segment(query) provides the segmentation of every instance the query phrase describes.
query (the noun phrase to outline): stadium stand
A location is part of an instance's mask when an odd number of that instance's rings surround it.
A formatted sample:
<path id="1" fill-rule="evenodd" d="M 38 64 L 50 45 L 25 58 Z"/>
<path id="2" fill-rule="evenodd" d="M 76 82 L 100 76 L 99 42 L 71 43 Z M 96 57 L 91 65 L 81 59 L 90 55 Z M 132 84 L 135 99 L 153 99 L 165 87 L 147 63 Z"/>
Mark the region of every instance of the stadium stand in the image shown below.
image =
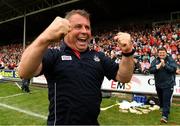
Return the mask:
<path id="1" fill-rule="evenodd" d="M 161 1 L 149 0 L 141 2 L 128 0 L 122 2 L 120 5 L 117 0 L 100 0 L 98 1 L 94 0 L 90 1 L 86 0 L 41 0 L 37 1 L 29 0 L 8 0 L 4 1 L 0 1 L 0 7 L 2 8 L 0 11 L 0 32 L 1 36 L 0 41 L 0 64 L 1 68 L 16 69 L 23 50 L 32 40 L 43 30 L 47 27 L 52 20 L 58 15 L 63 16 L 65 12 L 73 8 L 79 8 L 88 10 L 92 15 L 91 15 L 93 23 L 92 25 L 94 38 L 90 47 L 98 51 L 103 51 L 107 55 L 108 55 L 112 58 L 117 62 L 119 62 L 121 58 L 121 51 L 113 40 L 113 37 L 117 31 L 124 31 L 130 33 L 132 36 L 132 40 L 137 51 L 136 52 L 135 57 L 139 62 L 141 67 L 139 71 L 142 73 L 144 68 L 143 61 L 146 60 L 149 64 L 152 60 L 156 53 L 157 47 L 161 46 L 165 46 L 169 52 L 177 62 L 179 65 L 179 56 L 180 46 L 179 41 L 180 37 L 180 29 L 179 20 L 175 21 L 171 21 L 170 13 L 179 11 L 178 4 L 179 0 L 165 1 Z M 60 44 L 54 44 L 50 48 L 58 47 Z M 125 6 L 118 7 L 121 5 L 129 5 Z M 27 21 L 25 25 L 23 21 Z M 175 18 L 179 18 L 178 16 Z M 148 66 L 147 64 L 144 66 Z"/>
<path id="2" fill-rule="evenodd" d="M 24 38 L 23 37 L 24 31 L 23 33 L 24 27 L 24 14 L 26 17 L 26 27 L 25 31 L 26 35 L 26 41 L 30 41 L 45 29 L 47 26 L 57 15 L 64 16 L 64 13 L 69 10 L 79 8 L 88 10 L 91 14 L 92 20 L 94 24 L 98 25 L 105 21 L 111 21 L 109 22 L 116 21 L 122 23 L 129 21 L 133 21 L 134 22 L 141 19 L 144 23 L 147 19 L 153 21 L 160 21 L 161 19 L 166 20 L 169 18 L 171 12 L 179 11 L 179 0 L 174 0 L 168 1 L 158 0 L 134 1 L 130 0 L 122 1 L 118 3 L 120 1 L 114 0 L 83 0 L 35 0 L 37 1 L 31 0 L 0 0 L 0 32 L 1 36 L 0 43 L 10 43 L 9 41 L 23 42 Z"/>

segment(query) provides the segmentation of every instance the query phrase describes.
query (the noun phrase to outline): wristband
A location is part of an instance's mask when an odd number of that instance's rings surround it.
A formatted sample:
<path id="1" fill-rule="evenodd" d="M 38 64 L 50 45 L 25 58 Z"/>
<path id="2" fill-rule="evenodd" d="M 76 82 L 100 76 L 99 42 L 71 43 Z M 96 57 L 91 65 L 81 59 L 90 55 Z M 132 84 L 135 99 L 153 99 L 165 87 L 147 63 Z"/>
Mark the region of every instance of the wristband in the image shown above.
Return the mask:
<path id="1" fill-rule="evenodd" d="M 123 53 L 122 51 L 122 55 L 126 57 L 128 57 L 132 56 L 135 52 L 137 50 L 133 49 L 132 50 L 132 51 L 128 53 Z"/>

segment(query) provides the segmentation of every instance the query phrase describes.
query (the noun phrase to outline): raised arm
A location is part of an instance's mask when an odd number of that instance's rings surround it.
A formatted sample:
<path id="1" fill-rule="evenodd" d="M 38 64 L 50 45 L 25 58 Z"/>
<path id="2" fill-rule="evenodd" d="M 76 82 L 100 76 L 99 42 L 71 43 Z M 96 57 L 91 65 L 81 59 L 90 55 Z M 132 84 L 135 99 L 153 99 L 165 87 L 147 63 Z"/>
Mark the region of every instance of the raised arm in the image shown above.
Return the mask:
<path id="1" fill-rule="evenodd" d="M 34 76 L 39 74 L 42 68 L 42 60 L 43 56 L 47 49 L 49 45 L 53 42 L 59 42 L 61 37 L 62 37 L 66 34 L 67 34 L 70 29 L 70 25 L 68 20 L 65 19 L 60 17 L 56 17 L 54 21 L 37 37 L 34 42 L 25 49 L 22 55 L 21 60 L 18 67 L 18 73 L 21 78 L 31 78 Z"/>
<path id="2" fill-rule="evenodd" d="M 116 80 L 117 80 L 123 83 L 126 83 L 130 81 L 132 77 L 134 69 L 134 64 L 133 55 L 135 51 L 133 48 L 133 44 L 132 44 L 130 35 L 127 33 L 125 33 L 119 32 L 115 38 L 117 40 L 120 47 L 122 51 L 122 59 L 120 63 L 119 64 L 119 68 L 116 76 Z"/>

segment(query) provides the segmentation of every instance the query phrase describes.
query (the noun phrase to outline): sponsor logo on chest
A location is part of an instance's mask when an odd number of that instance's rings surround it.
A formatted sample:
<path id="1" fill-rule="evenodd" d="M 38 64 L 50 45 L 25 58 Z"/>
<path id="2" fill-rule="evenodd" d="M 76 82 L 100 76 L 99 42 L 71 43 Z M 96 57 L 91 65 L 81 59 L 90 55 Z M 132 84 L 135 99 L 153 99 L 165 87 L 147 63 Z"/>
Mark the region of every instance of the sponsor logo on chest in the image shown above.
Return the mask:
<path id="1" fill-rule="evenodd" d="M 72 60 L 72 57 L 70 56 L 62 55 L 61 58 L 63 61 L 66 60 Z"/>
<path id="2" fill-rule="evenodd" d="M 95 63 L 96 62 L 100 62 L 100 58 L 99 57 L 95 55 L 94 58 Z"/>

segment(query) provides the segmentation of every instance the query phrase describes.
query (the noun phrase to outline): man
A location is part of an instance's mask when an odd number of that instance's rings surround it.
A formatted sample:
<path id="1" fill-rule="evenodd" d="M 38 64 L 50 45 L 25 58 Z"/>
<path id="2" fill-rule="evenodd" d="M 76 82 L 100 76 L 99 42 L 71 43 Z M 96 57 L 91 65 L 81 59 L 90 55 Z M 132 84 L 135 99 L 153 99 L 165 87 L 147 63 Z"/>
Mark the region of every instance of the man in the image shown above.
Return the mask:
<path id="1" fill-rule="evenodd" d="M 22 88 L 21 86 L 22 91 L 24 91 L 28 93 L 30 92 L 29 86 L 30 82 L 30 79 L 22 79 Z"/>
<path id="2" fill-rule="evenodd" d="M 109 58 L 102 53 L 93 50 L 89 50 L 88 45 L 90 42 L 92 37 L 91 34 L 91 30 L 89 14 L 84 10 L 72 10 L 64 17 L 66 18 L 56 17 L 55 19 L 44 32 L 41 33 L 37 38 L 24 52 L 22 56 L 18 71 L 20 77 L 26 78 L 30 78 L 37 75 L 44 74 L 47 80 L 48 86 L 49 109 L 48 122 L 47 120 L 48 125 L 71 124 L 98 124 L 97 120 L 100 110 L 100 104 L 102 99 L 101 92 L 101 85 L 105 75 L 108 79 L 112 79 L 120 81 L 124 83 L 129 82 L 132 76 L 134 67 L 134 62 L 132 56 L 134 52 L 133 47 L 131 40 L 130 35 L 126 33 L 118 33 L 115 38 L 118 42 L 122 49 L 123 55 L 121 63 L 119 65 L 114 62 Z M 61 45 L 61 49 L 48 49 L 49 45 L 54 42 L 59 42 L 64 36 L 64 41 Z"/>
<path id="3" fill-rule="evenodd" d="M 167 123 L 168 119 L 168 116 L 170 112 L 170 108 L 171 100 L 174 88 L 175 82 L 175 78 L 176 70 L 177 66 L 175 61 L 172 58 L 172 57 L 167 54 L 167 50 L 163 47 L 162 47 L 158 49 L 158 57 L 152 61 L 150 69 L 150 73 L 154 74 L 155 84 L 156 89 L 158 98 L 160 103 L 160 107 L 162 110 L 162 117 L 160 121 L 166 123 Z"/>

